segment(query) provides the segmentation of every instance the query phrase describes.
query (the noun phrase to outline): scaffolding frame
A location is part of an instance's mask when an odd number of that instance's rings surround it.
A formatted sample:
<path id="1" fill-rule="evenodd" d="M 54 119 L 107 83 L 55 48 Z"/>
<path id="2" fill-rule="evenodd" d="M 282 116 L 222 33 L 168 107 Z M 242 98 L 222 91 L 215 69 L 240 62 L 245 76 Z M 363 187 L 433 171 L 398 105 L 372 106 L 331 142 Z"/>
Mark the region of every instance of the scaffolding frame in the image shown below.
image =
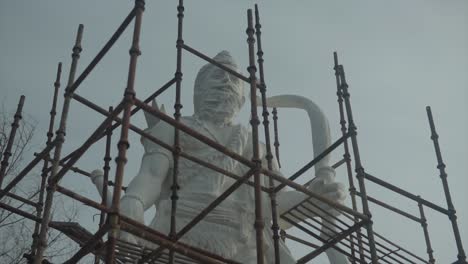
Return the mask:
<path id="1" fill-rule="evenodd" d="M 50 227 L 66 233 L 80 244 L 80 249 L 65 263 L 76 263 L 90 252 L 96 255 L 95 262 L 122 263 L 129 261 L 140 263 L 239 263 L 194 246 L 178 241 L 217 206 L 243 184 L 254 188 L 255 198 L 255 222 L 257 263 L 265 263 L 263 233 L 265 226 L 262 204 L 262 193 L 267 193 L 270 200 L 275 264 L 280 264 L 279 249 L 279 239 L 289 239 L 311 247 L 311 252 L 300 258 L 296 263 L 307 263 L 328 249 L 333 249 L 348 257 L 352 263 L 435 263 L 424 210 L 428 208 L 448 216 L 451 223 L 458 252 L 456 263 L 467 263 L 456 219 L 456 212 L 452 201 L 431 109 L 427 107 L 428 119 L 447 205 L 446 209 L 367 173 L 362 165 L 357 139 L 357 129 L 353 117 L 348 86 L 343 65 L 338 63 L 338 55 L 334 52 L 334 66 L 342 136 L 321 153 L 287 179 L 273 171 L 273 156 L 266 91 L 267 87 L 264 75 L 260 17 L 257 5 L 254 12 L 247 9 L 248 77 L 214 60 L 188 45 L 183 40 L 183 27 L 184 9 L 183 0 L 179 0 L 177 8 L 178 31 L 176 43 L 177 55 L 175 76 L 144 101 L 137 98 L 134 86 L 138 56 L 141 54 L 139 44 L 145 0 L 135 0 L 135 5 L 119 27 L 82 73 L 75 80 L 83 33 L 83 25 L 79 25 L 75 43 L 72 49 L 72 60 L 58 129 L 54 139 L 55 118 L 61 75 L 61 62 L 58 66 L 46 143 L 43 150 L 35 155 L 34 159 L 0 191 L 0 199 L 8 196 L 35 208 L 36 215 L 0 202 L 0 208 L 17 214 L 35 222 L 31 253 L 25 256 L 30 263 L 42 263 L 47 246 L 46 235 Z M 180 122 L 181 113 L 182 51 L 190 53 L 235 76 L 250 85 L 251 119 L 253 156 L 250 160 L 234 152 Z M 163 234 L 141 223 L 120 214 L 120 198 L 122 193 L 126 152 L 129 146 L 128 135 L 131 130 L 173 153 L 174 167 L 172 176 L 171 197 L 172 203 L 171 226 L 169 234 Z M 76 93 L 77 89 L 119 38 L 133 20 L 134 24 L 127 83 L 121 102 L 107 110 Z M 176 212 L 179 186 L 178 179 L 178 160 L 184 158 L 234 179 L 233 184 L 180 230 L 176 230 Z M 352 208 L 344 206 L 312 192 L 305 186 L 294 181 L 315 165 L 323 158 L 343 145 L 343 158 L 332 167 L 346 165 Z M 369 201 L 420 224 L 423 231 L 428 254 L 427 260 L 414 254 L 375 232 L 369 207 Z M 106 140 L 104 163 L 104 194 L 102 200 L 97 202 L 72 191 L 60 185 L 60 181 L 70 170 L 89 177 L 90 173 L 74 166 L 87 149 L 102 138 Z M 62 158 L 62 153 L 70 104 L 74 100 L 106 117 L 80 147 Z M 98 231 L 91 234 L 77 225 L 52 222 L 51 209 L 55 192 L 61 193 L 101 212 Z M 249 168 L 245 175 L 237 175 L 184 152 L 180 145 L 180 135 L 181 131 Z M 130 123 L 131 117 L 141 109 L 174 127 L 174 144 L 170 145 Z M 366 180 L 384 187 L 417 203 L 420 216 L 415 216 L 367 195 Z M 43 162 L 38 202 L 35 202 L 12 193 L 12 189 L 41 161 Z M 308 197 L 281 215 L 276 209 L 276 196 L 286 185 Z M 7 146 L 2 156 L 0 171 L 0 188 L 4 178 L 25 99 L 23 95 L 18 105 Z M 174 85 L 175 89 L 174 118 L 147 104 Z M 110 159 L 113 130 L 121 128 L 114 181 L 109 179 Z M 323 244 L 318 246 L 303 238 L 294 237 L 279 228 L 278 221 L 279 217 Z M 156 249 L 143 248 L 119 239 L 118 233 L 121 230 L 158 245 Z M 279 141 L 277 108 L 272 110 L 274 126 L 274 154 L 279 162 Z M 267 164 L 263 167 L 260 155 L 259 128 L 261 122 L 264 128 Z M 109 186 L 115 186 L 111 208 L 106 206 L 106 198 Z M 262 123 L 257 112 L 257 90 L 261 94 Z M 338 214 L 333 214 L 319 206 L 319 202 L 333 208 Z M 355 188 L 353 171 L 352 156 L 359 190 Z M 262 186 L 262 177 L 269 177 L 269 186 Z M 357 197 L 361 199 L 363 212 L 358 212 Z M 320 211 L 321 221 L 315 218 Z"/>

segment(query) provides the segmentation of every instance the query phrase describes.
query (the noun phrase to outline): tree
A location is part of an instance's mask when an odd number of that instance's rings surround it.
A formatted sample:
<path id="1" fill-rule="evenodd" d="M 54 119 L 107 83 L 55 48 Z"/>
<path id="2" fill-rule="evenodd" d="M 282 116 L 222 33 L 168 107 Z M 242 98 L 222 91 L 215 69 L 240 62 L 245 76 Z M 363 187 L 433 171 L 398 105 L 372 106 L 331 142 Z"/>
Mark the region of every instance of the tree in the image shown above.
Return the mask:
<path id="1" fill-rule="evenodd" d="M 24 257 L 25 253 L 30 255 L 35 223 L 30 220 L 6 210 L 0 209 L 0 263 L 28 263 Z M 28 117 L 21 119 L 11 151 L 11 155 L 9 159 L 9 165 L 6 170 L 4 181 L 4 186 L 23 168 L 26 162 L 32 155 L 33 141 L 36 125 L 32 118 Z M 51 229 L 48 235 L 48 248 L 46 253 L 46 257 L 49 261 L 58 263 L 70 256 L 72 252 L 76 251 L 77 245 L 58 231 Z M 41 176 L 37 170 L 34 170 L 9 192 L 36 202 L 37 202 L 40 189 Z M 74 203 L 67 202 L 66 205 L 64 200 L 59 196 L 54 205 L 54 213 L 60 221 L 71 221 L 76 219 L 78 211 Z M 12 126 L 11 126 L 13 114 L 6 111 L 2 105 L 0 115 L 0 154 L 4 154 Z M 1 202 L 36 215 L 36 208 L 11 197 L 7 196 L 2 198 Z"/>

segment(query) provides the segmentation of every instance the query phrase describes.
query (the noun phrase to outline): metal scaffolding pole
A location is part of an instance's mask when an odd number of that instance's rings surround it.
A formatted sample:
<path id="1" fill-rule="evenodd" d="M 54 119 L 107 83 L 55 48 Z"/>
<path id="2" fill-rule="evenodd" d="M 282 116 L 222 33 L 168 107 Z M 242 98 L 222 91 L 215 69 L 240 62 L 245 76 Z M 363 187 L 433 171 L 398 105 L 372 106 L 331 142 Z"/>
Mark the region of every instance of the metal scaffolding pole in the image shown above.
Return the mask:
<path id="1" fill-rule="evenodd" d="M 447 204 L 448 212 L 448 217 L 451 222 L 456 244 L 458 252 L 457 258 L 458 260 L 457 264 L 466 264 L 466 256 L 463 247 L 457 222 L 457 218 L 455 209 L 452 200 L 448 184 L 447 178 L 447 174 L 445 170 L 446 166 L 443 161 L 441 152 L 438 140 L 439 137 L 436 131 L 431 109 L 429 106 L 426 109 L 431 132 L 431 138 L 433 142 L 437 160 L 438 164 L 437 167 L 439 170 L 445 196 Z"/>
<path id="2" fill-rule="evenodd" d="M 104 185 L 103 187 L 101 205 L 103 206 L 107 206 L 108 201 L 107 200 L 109 180 L 110 161 L 112 160 L 110 155 L 112 139 L 112 123 L 111 123 L 108 128 L 106 132 L 105 157 L 104 155 L 104 168 L 103 166 L 104 173 L 103 177 L 104 181 Z M 100 230 L 105 224 L 106 215 L 106 211 L 102 210 L 101 209 L 100 215 L 99 226 Z M 99 264 L 99 257 L 97 254 L 95 257 L 95 264 Z M 109 112 L 113 112 L 113 107 L 109 107 Z M 106 228 L 106 232 L 108 231 Z"/>
<path id="3" fill-rule="evenodd" d="M 57 70 L 56 79 L 54 83 L 54 92 L 51 111 L 50 112 L 49 128 L 48 128 L 46 145 L 50 145 L 52 141 L 53 135 L 56 112 L 56 109 L 61 76 L 62 68 L 62 63 L 59 63 Z M 42 213 L 43 207 L 44 197 L 48 174 L 48 167 L 50 155 L 47 155 L 42 168 L 40 188 L 39 192 L 38 205 L 36 208 L 36 215 L 38 218 L 42 218 Z M 39 234 L 40 228 L 40 222 L 35 223 L 34 231 L 32 236 L 33 240 L 31 247 L 30 261 L 32 262 L 32 257 L 36 254 L 36 250 L 38 245 Z"/>
<path id="4" fill-rule="evenodd" d="M 54 155 L 54 159 L 52 163 L 52 167 L 51 178 L 56 176 L 58 171 L 62 148 L 65 140 L 66 126 L 67 119 L 71 101 L 71 94 L 73 91 L 71 90 L 75 77 L 76 70 L 79 57 L 82 50 L 81 43 L 83 32 L 83 25 L 80 23 L 78 30 L 77 35 L 73 49 L 72 58 L 67 87 L 65 91 L 65 95 L 59 128 L 56 133 L 57 146 L 55 148 Z M 49 183 L 47 187 L 47 192 L 39 236 L 39 240 L 34 262 L 34 264 L 40 264 L 43 258 L 44 252 L 47 246 L 47 234 L 51 217 L 51 212 L 54 192 L 56 187 L 54 183 L 50 181 L 49 177 Z"/>
<path id="5" fill-rule="evenodd" d="M 269 170 L 273 170 L 273 156 L 271 148 L 270 132 L 269 125 L 269 114 L 267 106 L 266 86 L 264 74 L 264 68 L 263 61 L 264 63 L 261 36 L 261 27 L 259 13 L 257 4 L 255 6 L 255 25 L 257 41 L 257 59 L 259 70 L 260 85 L 260 89 L 262 105 L 262 111 L 264 131 L 265 139 L 266 151 L 267 167 Z M 274 250 L 274 254 L 275 264 L 280 264 L 279 241 L 279 230 L 276 194 L 274 191 L 269 193 L 270 198 L 270 202 L 272 222 L 271 228 L 273 236 Z M 269 176 L 269 187 L 274 190 L 275 184 L 273 178 Z"/>
<path id="6" fill-rule="evenodd" d="M 272 111 L 274 124 L 274 140 L 275 154 L 278 164 L 279 168 L 281 168 L 280 156 L 280 152 L 279 148 L 280 146 L 279 140 L 278 121 L 278 112 L 276 107 L 274 107 Z"/>
<path id="7" fill-rule="evenodd" d="M 16 135 L 17 130 L 19 127 L 19 122 L 22 118 L 22 111 L 24 103 L 25 97 L 23 94 L 20 98 L 15 115 L 14 116 L 14 120 L 11 126 L 10 134 L 7 142 L 5 150 L 3 153 L 3 159 L 0 164 L 0 190 L 2 185 L 4 178 L 6 175 L 7 168 L 9 164 L 9 159 L 12 154 L 11 152 L 13 147 L 13 145 Z"/>
<path id="8" fill-rule="evenodd" d="M 255 31 L 253 25 L 253 19 L 252 10 L 248 8 L 247 15 L 247 20 L 248 26 L 246 32 L 248 36 L 247 41 L 249 49 L 249 66 L 247 69 L 249 73 L 251 104 L 251 118 L 250 122 L 252 129 L 252 134 L 253 154 L 252 161 L 255 165 L 254 172 L 254 182 L 255 186 L 254 190 L 255 206 L 255 221 L 254 226 L 256 233 L 257 264 L 264 264 L 264 249 L 263 232 L 265 223 L 263 218 L 262 197 L 261 188 L 263 179 L 260 174 L 261 162 L 259 150 L 259 134 L 258 127 L 260 123 L 257 112 L 256 94 L 257 90 L 257 84 L 256 73 L 257 69 L 255 65 L 255 50 L 254 46 L 255 40 L 254 35 Z"/>
<path id="9" fill-rule="evenodd" d="M 175 101 L 174 108 L 175 111 L 174 116 L 176 122 L 180 122 L 181 115 L 180 111 L 183 106 L 181 103 L 181 86 L 183 73 L 182 72 L 182 46 L 184 42 L 183 37 L 183 25 L 184 9 L 183 0 L 179 0 L 179 3 L 177 7 L 178 12 L 177 16 L 178 20 L 177 35 L 176 47 L 177 51 L 176 68 L 175 76 L 176 82 Z M 171 216 L 169 237 L 174 241 L 176 240 L 177 230 L 176 215 L 177 217 L 177 209 L 178 191 L 180 187 L 178 181 L 179 165 L 179 161 L 181 149 L 180 144 L 180 132 L 178 128 L 174 126 L 174 151 L 172 152 L 173 156 L 172 183 L 171 188 L 172 192 L 171 197 Z M 170 249 L 169 258 L 169 264 L 174 264 L 174 251 Z"/>
<path id="10" fill-rule="evenodd" d="M 378 264 L 378 259 L 376 251 L 375 242 L 372 225 L 371 215 L 368 204 L 367 196 L 364 179 L 365 175 L 365 171 L 362 165 L 357 141 L 357 129 L 354 122 L 352 112 L 350 101 L 350 95 L 348 91 L 348 85 L 346 81 L 344 70 L 342 65 L 339 65 L 340 82 L 344 100 L 345 104 L 346 112 L 348 120 L 348 130 L 351 136 L 351 143 L 352 143 L 355 165 L 356 176 L 358 180 L 360 191 L 362 194 L 362 205 L 364 214 L 370 219 L 366 226 L 369 243 L 371 254 L 372 264 Z"/>
<path id="11" fill-rule="evenodd" d="M 108 222 L 110 225 L 110 230 L 108 234 L 108 240 L 106 262 L 107 264 L 111 264 L 115 262 L 115 250 L 116 242 L 120 228 L 120 219 L 119 215 L 120 207 L 121 189 L 123 181 L 124 169 L 127 160 L 126 156 L 126 152 L 129 146 L 128 137 L 131 113 L 131 109 L 135 95 L 135 91 L 134 87 L 135 83 L 136 71 L 138 57 L 141 53 L 139 46 L 143 13 L 145 5 L 145 0 L 135 0 L 135 17 L 133 34 L 131 47 L 129 51 L 130 55 L 129 69 L 128 72 L 127 85 L 125 89 L 123 103 L 123 113 L 120 139 L 117 145 L 118 149 L 118 155 L 116 159 L 116 164 L 115 185 L 110 213 L 108 215 Z"/>
<path id="12" fill-rule="evenodd" d="M 420 203 L 418 203 L 419 211 L 420 212 L 421 226 L 423 230 L 424 236 L 425 237 L 426 249 L 428 256 L 429 263 L 434 264 L 435 262 L 435 260 L 433 254 L 433 250 L 432 248 L 430 239 L 429 234 L 427 220 L 425 216 L 424 208 L 422 204 Z"/>
<path id="13" fill-rule="evenodd" d="M 341 88 L 340 77 L 338 59 L 337 52 L 334 52 L 334 67 L 337 90 L 337 93 L 339 109 L 340 121 L 342 135 L 343 137 L 347 134 L 347 129 L 345 116 L 345 112 L 343 102 L 343 93 Z M 349 189 L 351 200 L 353 210 L 358 211 L 356 199 L 356 189 L 354 183 L 353 175 L 352 171 L 351 156 L 349 151 L 348 138 L 343 142 L 344 150 L 343 158 L 346 164 L 346 170 L 348 178 L 349 185 Z M 361 234 L 361 230 L 359 228 L 357 231 L 358 249 L 360 256 L 361 262 L 364 262 L 363 250 Z M 352 255 L 355 256 L 355 251 L 354 246 L 351 251 Z M 352 260 L 353 264 L 356 261 Z M 359 221 L 356 218 L 355 221 Z"/>

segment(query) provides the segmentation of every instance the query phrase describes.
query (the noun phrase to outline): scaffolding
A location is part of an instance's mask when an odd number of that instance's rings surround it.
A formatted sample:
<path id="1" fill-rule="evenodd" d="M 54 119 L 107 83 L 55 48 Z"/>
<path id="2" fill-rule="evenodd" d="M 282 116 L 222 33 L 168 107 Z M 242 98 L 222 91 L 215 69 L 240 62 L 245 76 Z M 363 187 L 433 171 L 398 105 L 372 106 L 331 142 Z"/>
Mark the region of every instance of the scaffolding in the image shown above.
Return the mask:
<path id="1" fill-rule="evenodd" d="M 269 109 L 266 102 L 266 82 L 264 76 L 260 18 L 258 8 L 247 10 L 248 77 L 206 56 L 183 41 L 183 27 L 184 9 L 183 0 L 179 0 L 177 8 L 178 31 L 176 44 L 177 52 L 177 62 L 175 76 L 145 100 L 137 99 L 134 87 L 139 49 L 140 32 L 145 5 L 144 0 L 135 0 L 135 5 L 112 36 L 80 75 L 75 79 L 77 66 L 82 48 L 83 25 L 79 26 L 72 54 L 72 60 L 57 132 L 54 138 L 55 119 L 62 67 L 59 62 L 55 83 L 46 146 L 6 186 L 2 185 L 22 111 L 24 96 L 20 99 L 7 145 L 1 157 L 0 178 L 0 199 L 8 196 L 34 208 L 37 212 L 33 214 L 0 201 L 0 207 L 35 222 L 31 252 L 25 256 L 29 263 L 44 263 L 44 253 L 47 247 L 46 236 L 49 228 L 54 228 L 64 233 L 79 244 L 81 248 L 65 263 L 76 263 L 89 254 L 95 254 L 95 263 L 220 263 L 238 263 L 179 240 L 224 200 L 245 184 L 255 189 L 255 221 L 257 263 L 264 263 L 263 230 L 265 225 L 271 225 L 274 243 L 275 263 L 279 264 L 279 239 L 288 239 L 310 247 L 310 252 L 298 259 L 296 263 L 307 263 L 330 248 L 342 254 L 352 263 L 435 263 L 424 209 L 431 209 L 448 217 L 452 227 L 458 254 L 454 263 L 467 264 L 457 223 L 455 210 L 448 187 L 447 179 L 431 109 L 426 107 L 441 180 L 448 207 L 442 207 L 387 182 L 366 172 L 361 161 L 357 138 L 356 125 L 353 119 L 350 96 L 343 66 L 338 61 L 338 56 L 334 52 L 334 64 L 340 121 L 341 137 L 287 179 L 271 170 L 274 154 L 279 162 L 278 112 L 276 108 Z M 184 158 L 234 179 L 235 183 L 224 192 L 180 230 L 176 230 L 176 220 L 174 212 L 171 218 L 171 230 L 169 234 L 163 234 L 130 218 L 120 214 L 120 196 L 125 189 L 123 182 L 129 131 L 133 131 L 173 153 L 174 166 L 171 191 L 172 206 L 176 211 L 179 185 L 177 172 L 178 160 Z M 250 85 L 251 128 L 253 137 L 253 157 L 249 160 L 180 122 L 182 69 L 182 51 L 190 53 L 235 76 Z M 133 20 L 134 24 L 127 83 L 121 102 L 107 110 L 77 94 L 77 89 L 116 42 Z M 306 185 L 296 183 L 297 179 L 321 160 L 342 145 L 344 157 L 332 167 L 346 166 L 352 209 L 311 192 Z M 420 224 L 422 228 L 427 249 L 427 257 L 419 256 L 391 241 L 374 230 L 369 203 L 373 203 Z M 90 173 L 74 166 L 90 147 L 101 139 L 105 140 L 104 191 L 102 201 L 95 201 L 72 191 L 60 185 L 61 180 L 70 170 L 89 177 Z M 71 101 L 76 101 L 104 116 L 104 120 L 79 148 L 64 156 L 62 152 Z M 76 223 L 53 222 L 51 218 L 51 210 L 55 192 L 61 193 L 101 212 L 98 232 L 91 233 Z M 238 175 L 184 152 L 180 145 L 180 136 L 181 131 L 250 168 L 246 175 Z M 169 145 L 130 122 L 132 116 L 142 110 L 174 127 L 175 139 L 173 145 Z M 366 194 L 366 181 L 380 185 L 414 202 L 419 208 L 419 215 L 413 215 Z M 35 168 L 42 163 L 42 169 L 40 189 L 37 202 L 12 194 L 12 189 Z M 276 195 L 287 186 L 305 195 L 306 199 L 279 215 L 276 208 Z M 147 104 L 175 85 L 174 118 Z M 109 176 L 113 130 L 121 129 L 116 160 L 116 173 L 113 182 Z M 120 229 L 157 245 L 156 249 L 145 248 L 119 239 Z M 278 223 L 279 218 L 304 232 L 304 237 L 297 237 L 280 230 Z M 271 223 L 264 223 L 262 203 L 262 193 L 268 194 L 272 210 Z M 259 153 L 260 123 L 264 128 L 267 164 L 261 164 Z M 326 204 L 339 212 L 339 217 L 319 207 L 317 201 Z M 113 186 L 112 206 L 106 207 L 106 199 L 109 186 Z M 269 186 L 262 186 L 262 177 L 269 177 Z M 273 116 L 273 133 L 270 133 L 270 109 Z M 313 216 L 318 210 L 322 213 L 321 221 Z M 261 106 L 262 122 L 257 112 L 257 105 Z M 257 102 L 257 93 L 260 93 L 261 102 Z M 325 230 L 327 237 L 318 235 Z M 361 200 L 362 212 L 357 209 Z M 318 241 L 322 243 L 318 245 L 310 241 Z"/>

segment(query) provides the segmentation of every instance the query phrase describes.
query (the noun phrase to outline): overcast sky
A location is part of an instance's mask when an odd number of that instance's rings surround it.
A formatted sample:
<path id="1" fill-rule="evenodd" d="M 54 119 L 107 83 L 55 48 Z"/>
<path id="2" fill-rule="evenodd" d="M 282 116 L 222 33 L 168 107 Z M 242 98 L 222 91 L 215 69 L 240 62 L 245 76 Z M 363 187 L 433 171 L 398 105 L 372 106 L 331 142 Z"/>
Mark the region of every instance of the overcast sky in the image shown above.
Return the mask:
<path id="1" fill-rule="evenodd" d="M 368 172 L 446 208 L 425 111 L 426 104 L 432 106 L 453 199 L 457 210 L 459 224 L 466 251 L 468 246 L 468 116 L 468 2 L 463 0 L 444 1 L 424 0 L 366 1 L 362 0 L 294 1 L 258 1 L 261 13 L 265 59 L 265 72 L 269 95 L 298 94 L 312 99 L 320 106 L 329 118 L 334 140 L 340 136 L 333 70 L 333 50 L 338 52 L 348 78 L 363 164 Z M 131 1 L 45 0 L 41 1 L 0 1 L 0 91 L 2 104 L 13 111 L 21 94 L 26 95 L 25 112 L 38 122 L 35 151 L 43 147 L 47 127 L 56 68 L 59 61 L 64 62 L 63 87 L 67 79 L 71 50 L 79 22 L 84 24 L 83 50 L 78 69 L 80 73 L 111 35 L 132 7 Z M 248 56 L 245 31 L 247 8 L 253 8 L 254 1 L 186 0 L 184 39 L 187 44 L 211 56 L 224 49 L 229 50 L 246 73 Z M 144 98 L 172 78 L 175 70 L 176 1 L 148 1 L 144 12 L 141 45 L 142 54 L 138 63 L 136 90 L 138 98 Z M 126 82 L 131 33 L 129 29 L 79 89 L 77 93 L 106 108 L 120 101 Z M 297 110 L 281 110 L 280 115 L 280 132 L 283 173 L 288 176 L 311 159 L 310 133 L 305 114 Z M 424 239 L 419 225 L 372 205 L 376 230 L 425 257 Z M 442 263 L 455 262 L 457 254 L 448 218 L 426 209 L 436 258 Z M 67 129 L 65 153 L 74 150 L 103 118 L 73 101 Z M 204 62 L 184 52 L 183 65 L 183 114 L 192 115 L 192 91 L 195 74 Z M 416 205 L 368 182 L 368 193 L 392 205 L 417 214 Z M 126 184 L 136 174 L 143 150 L 136 135 L 132 135 L 125 177 Z M 97 193 L 87 179 L 71 174 L 64 179 L 63 185 L 90 197 L 97 198 Z M 102 167 L 103 146 L 98 143 L 78 164 L 88 171 Z M 80 220 L 88 229 L 95 230 L 97 223 L 92 220 L 93 211 L 82 208 Z M 173 91 L 159 99 L 171 112 Z M 145 128 L 144 115 L 138 114 L 131 122 Z M 301 247 L 292 244 L 293 252 L 299 257 L 305 253 Z M 248 116 L 246 106 L 238 120 L 247 124 Z M 345 170 L 338 170 L 337 179 L 346 183 Z M 341 154 L 336 152 L 333 157 L 337 161 Z M 327 263 L 321 259 L 315 263 Z M 61 110 L 62 96 L 58 105 Z"/>

